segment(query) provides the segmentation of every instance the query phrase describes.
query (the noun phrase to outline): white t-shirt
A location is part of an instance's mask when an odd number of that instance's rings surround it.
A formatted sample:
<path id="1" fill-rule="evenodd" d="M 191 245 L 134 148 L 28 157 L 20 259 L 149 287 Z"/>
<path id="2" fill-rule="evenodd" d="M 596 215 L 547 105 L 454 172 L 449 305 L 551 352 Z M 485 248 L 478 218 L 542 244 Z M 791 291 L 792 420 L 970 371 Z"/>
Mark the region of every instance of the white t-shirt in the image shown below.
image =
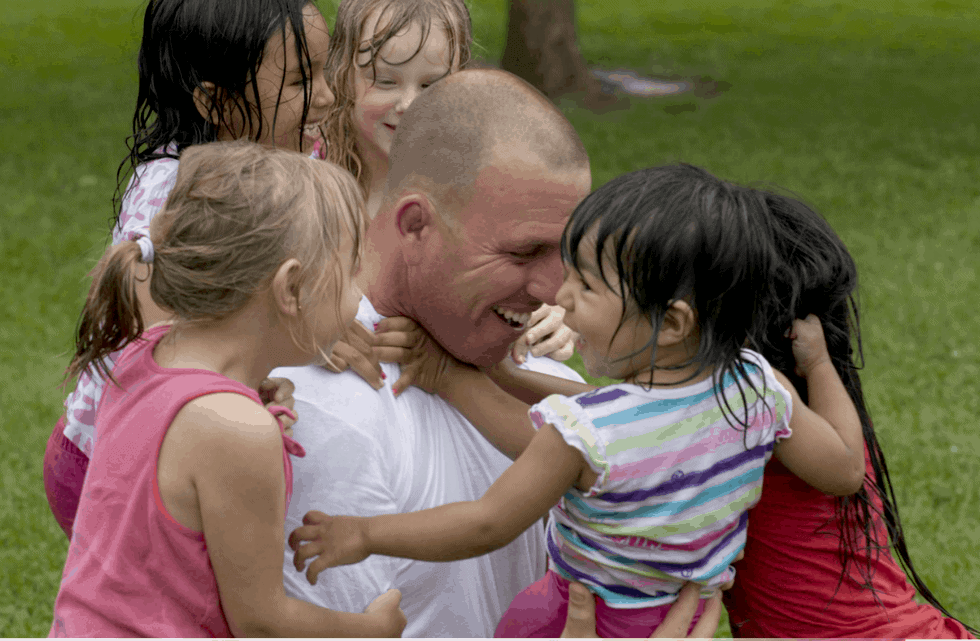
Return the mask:
<path id="1" fill-rule="evenodd" d="M 452 502 L 478 499 L 512 462 L 494 449 L 462 415 L 440 398 L 410 386 L 395 400 L 390 386 L 399 376 L 398 364 L 382 364 L 388 385 L 376 392 L 354 372 L 335 374 L 316 366 L 277 369 L 270 375 L 289 378 L 296 385 L 295 404 L 298 416 L 292 435 L 306 450 L 306 457 L 293 460 L 293 493 L 286 520 L 286 536 L 302 524 L 302 518 L 308 511 L 365 516 L 421 510 Z M 546 553 L 542 526 L 538 523 L 505 547 L 482 557 L 446 563 L 423 562 L 375 555 L 358 564 L 328 569 L 320 574 L 314 587 L 292 565 L 293 552 L 287 547 L 284 562 L 284 578 L 287 594 L 335 610 L 360 612 L 375 598 L 392 587 L 402 590 L 401 605 L 408 619 L 404 637 L 490 637 L 514 596 L 545 573 Z M 582 382 L 577 373 L 552 359 L 529 357 L 526 368 Z M 362 297 L 357 319 L 369 328 L 382 319 L 367 299 Z"/>

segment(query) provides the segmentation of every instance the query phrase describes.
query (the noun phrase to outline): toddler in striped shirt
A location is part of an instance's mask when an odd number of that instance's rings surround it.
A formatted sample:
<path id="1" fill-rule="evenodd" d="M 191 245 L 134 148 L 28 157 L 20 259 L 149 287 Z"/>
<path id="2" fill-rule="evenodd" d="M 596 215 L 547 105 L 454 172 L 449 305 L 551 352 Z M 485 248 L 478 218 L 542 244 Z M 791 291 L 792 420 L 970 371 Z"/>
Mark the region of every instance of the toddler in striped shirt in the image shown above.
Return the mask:
<path id="1" fill-rule="evenodd" d="M 306 572 L 312 582 L 325 567 L 355 563 L 374 553 L 437 562 L 474 557 L 503 547 L 547 514 L 548 574 L 516 597 L 497 628 L 497 637 L 557 637 L 566 621 L 569 581 L 583 582 L 596 596 L 597 633 L 603 637 L 647 637 L 663 619 L 685 581 L 700 583 L 705 598 L 734 579 L 732 564 L 746 543 L 747 511 L 759 501 L 764 467 L 773 454 L 805 482 L 826 493 L 849 496 L 861 488 L 864 478 L 864 448 L 858 415 L 829 357 L 819 319 L 811 315 L 787 328 L 800 375 L 806 379 L 810 406 L 803 403 L 790 381 L 746 345 L 758 314 L 757 295 L 771 285 L 777 264 L 764 192 L 727 183 L 698 168 L 683 164 L 640 170 L 617 178 L 587 197 L 571 215 L 559 247 L 565 275 L 555 300 L 566 310 L 565 323 L 580 335 L 576 347 L 590 375 L 624 381 L 597 389 L 499 366 L 487 375 L 428 345 L 419 348 L 415 384 L 446 397 L 499 449 L 517 459 L 480 500 L 411 513 L 368 518 L 332 517 L 311 511 L 290 538 L 298 570 L 316 555 Z M 529 412 L 516 398 L 537 401 Z"/>

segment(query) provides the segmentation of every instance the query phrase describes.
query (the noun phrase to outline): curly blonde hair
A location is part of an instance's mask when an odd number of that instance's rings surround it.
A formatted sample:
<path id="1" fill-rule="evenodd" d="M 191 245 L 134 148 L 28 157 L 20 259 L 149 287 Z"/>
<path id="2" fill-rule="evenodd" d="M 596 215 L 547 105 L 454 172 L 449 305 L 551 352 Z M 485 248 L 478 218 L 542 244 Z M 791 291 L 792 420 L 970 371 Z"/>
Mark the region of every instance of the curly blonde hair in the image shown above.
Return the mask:
<path id="1" fill-rule="evenodd" d="M 355 76 L 359 68 L 374 67 L 382 49 L 389 40 L 413 25 L 420 25 L 422 35 L 414 58 L 425 45 L 430 29 L 434 26 L 441 26 L 447 35 L 450 51 L 450 73 L 465 67 L 471 57 L 472 25 L 468 9 L 462 0 L 343 0 L 339 6 L 327 62 L 327 78 L 336 99 L 326 119 L 325 134 L 328 144 L 327 159 L 350 171 L 364 190 L 362 163 L 357 151 L 353 115 L 355 103 Z M 362 34 L 368 19 L 380 8 L 375 34 Z M 362 65 L 355 59 L 361 53 L 370 53 L 370 59 Z"/>

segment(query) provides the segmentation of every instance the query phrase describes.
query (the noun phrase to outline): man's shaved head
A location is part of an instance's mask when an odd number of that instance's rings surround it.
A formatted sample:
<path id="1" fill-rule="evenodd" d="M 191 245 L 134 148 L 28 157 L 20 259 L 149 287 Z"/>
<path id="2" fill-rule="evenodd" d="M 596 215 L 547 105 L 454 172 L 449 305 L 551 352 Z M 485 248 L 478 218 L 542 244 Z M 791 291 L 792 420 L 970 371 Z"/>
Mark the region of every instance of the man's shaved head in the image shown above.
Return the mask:
<path id="1" fill-rule="evenodd" d="M 528 84 L 505 71 L 471 70 L 449 75 L 421 93 L 400 118 L 390 154 L 390 167 L 383 202 L 371 229 L 380 236 L 388 229 L 393 248 L 388 253 L 387 288 L 377 290 L 390 298 L 377 308 L 383 315 L 401 314 L 415 319 L 451 354 L 463 361 L 488 366 L 500 361 L 520 334 L 531 313 L 543 303 L 552 304 L 563 279 L 559 243 L 571 211 L 590 191 L 591 177 L 587 155 L 574 128 L 550 102 Z"/>
<path id="2" fill-rule="evenodd" d="M 481 69 L 463 71 L 449 76 L 432 86 L 415 100 L 400 121 L 390 155 L 390 167 L 385 190 L 386 199 L 396 199 L 408 189 L 420 189 L 440 203 L 443 217 L 451 216 L 472 197 L 474 183 L 482 169 L 514 157 L 536 164 L 543 170 L 556 174 L 589 171 L 588 156 L 575 129 L 551 102 L 529 84 L 513 75 L 502 71 Z"/>

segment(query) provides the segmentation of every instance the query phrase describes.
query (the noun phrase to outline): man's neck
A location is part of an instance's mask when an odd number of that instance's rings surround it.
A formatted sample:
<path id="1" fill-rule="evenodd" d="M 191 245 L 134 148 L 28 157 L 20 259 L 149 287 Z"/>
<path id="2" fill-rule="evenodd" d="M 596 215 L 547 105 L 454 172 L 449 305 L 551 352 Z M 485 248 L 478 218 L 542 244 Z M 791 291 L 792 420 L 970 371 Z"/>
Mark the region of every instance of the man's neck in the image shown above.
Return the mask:
<path id="1" fill-rule="evenodd" d="M 392 225 L 388 225 L 386 220 L 373 220 L 369 226 L 365 239 L 360 272 L 356 277 L 358 286 L 378 313 L 386 317 L 401 316 L 416 318 L 407 273 L 408 267 L 405 263 L 397 239 L 397 232 Z"/>

